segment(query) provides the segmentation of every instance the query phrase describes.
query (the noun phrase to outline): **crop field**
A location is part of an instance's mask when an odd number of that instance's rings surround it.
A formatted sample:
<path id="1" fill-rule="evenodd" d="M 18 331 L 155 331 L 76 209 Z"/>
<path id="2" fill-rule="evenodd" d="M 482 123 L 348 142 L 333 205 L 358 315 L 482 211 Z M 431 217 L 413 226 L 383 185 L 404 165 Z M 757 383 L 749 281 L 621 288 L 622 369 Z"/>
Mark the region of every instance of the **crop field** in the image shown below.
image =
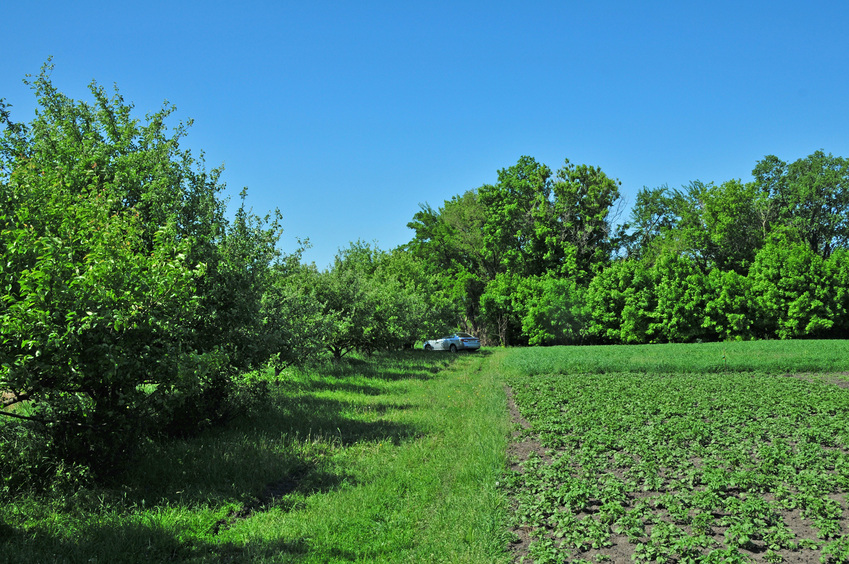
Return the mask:
<path id="1" fill-rule="evenodd" d="M 512 520 L 518 557 L 535 562 L 849 562 L 849 380 L 837 370 L 849 362 L 845 342 L 810 341 L 630 347 L 582 347 L 517 350 L 501 363 L 520 415 L 504 487 L 514 501 Z"/>
<path id="2" fill-rule="evenodd" d="M 485 564 L 516 562 L 744 562 L 849 563 L 849 343 L 840 340 L 715 344 L 489 349 L 473 354 L 398 352 L 255 375 L 270 382 L 269 398 L 227 423 L 192 436 L 148 441 L 135 464 L 107 481 L 75 484 L 58 481 L 50 491 L 20 491 L 0 496 L 0 562 L 253 562 L 298 563 L 351 562 L 431 562 Z"/>

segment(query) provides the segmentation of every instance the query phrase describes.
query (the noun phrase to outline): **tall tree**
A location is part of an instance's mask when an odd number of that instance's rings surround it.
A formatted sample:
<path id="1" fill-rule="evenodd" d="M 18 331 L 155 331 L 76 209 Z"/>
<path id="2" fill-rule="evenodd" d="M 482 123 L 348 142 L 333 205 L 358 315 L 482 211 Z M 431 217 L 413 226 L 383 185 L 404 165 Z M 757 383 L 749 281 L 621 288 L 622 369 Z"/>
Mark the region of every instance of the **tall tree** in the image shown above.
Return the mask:
<path id="1" fill-rule="evenodd" d="M 407 226 L 415 231 L 415 237 L 404 247 L 420 261 L 420 266 L 441 292 L 456 304 L 462 315 L 457 317 L 455 324 L 462 324 L 464 328 L 474 333 L 480 333 L 480 297 L 488 280 L 495 276 L 501 257 L 487 252 L 484 246 L 483 226 L 485 219 L 485 211 L 481 205 L 476 191 L 472 190 L 444 202 L 444 206 L 436 210 L 424 203 Z"/>
<path id="2" fill-rule="evenodd" d="M 556 178 L 552 185 L 553 205 L 553 225 L 545 231 L 553 232 L 555 239 L 547 246 L 555 248 L 548 252 L 559 262 L 567 255 L 566 246 L 572 246 L 576 249 L 577 271 L 584 273 L 587 280 L 610 260 L 613 249 L 611 238 L 612 230 L 610 212 L 619 197 L 619 182 L 607 176 L 599 167 L 586 165 L 573 165 L 567 158 L 563 167 L 558 170 Z"/>
<path id="3" fill-rule="evenodd" d="M 483 244 L 485 256 L 497 264 L 498 272 L 525 275 L 539 275 L 546 271 L 551 258 L 547 252 L 548 234 L 544 226 L 550 217 L 551 169 L 530 157 L 522 156 L 516 165 L 498 171 L 498 182 L 493 185 L 484 185 L 478 189 L 478 197 L 485 214 L 483 228 Z"/>
<path id="4" fill-rule="evenodd" d="M 625 253 L 628 258 L 639 258 L 645 254 L 655 239 L 675 228 L 680 220 L 680 196 L 666 185 L 655 188 L 644 187 L 638 191 L 635 203 L 631 210 L 629 222 L 623 226 L 624 235 L 622 236 Z"/>
<path id="5" fill-rule="evenodd" d="M 836 248 L 846 248 L 849 243 L 849 160 L 817 151 L 807 157 L 788 164 L 771 155 L 758 162 L 753 172 L 758 188 L 777 203 L 776 217 L 784 225 L 793 227 L 814 252 L 826 259 Z"/>
<path id="6" fill-rule="evenodd" d="M 612 251 L 610 210 L 619 197 L 618 182 L 609 178 L 597 166 L 573 165 L 567 160 L 554 178 L 550 168 L 530 157 L 522 156 L 515 165 L 498 171 L 498 180 L 447 202 L 439 211 L 425 205 L 409 225 L 416 231 L 416 237 L 407 247 L 432 264 L 438 264 L 447 283 L 455 288 L 455 297 L 462 301 L 470 329 L 483 329 L 483 338 L 504 343 L 528 341 L 518 317 L 529 311 L 542 311 L 538 305 L 522 304 L 511 296 L 525 278 L 534 277 L 541 280 L 560 277 L 586 284 L 594 273 L 609 261 Z M 527 327 L 539 327 L 534 323 L 528 322 Z"/>

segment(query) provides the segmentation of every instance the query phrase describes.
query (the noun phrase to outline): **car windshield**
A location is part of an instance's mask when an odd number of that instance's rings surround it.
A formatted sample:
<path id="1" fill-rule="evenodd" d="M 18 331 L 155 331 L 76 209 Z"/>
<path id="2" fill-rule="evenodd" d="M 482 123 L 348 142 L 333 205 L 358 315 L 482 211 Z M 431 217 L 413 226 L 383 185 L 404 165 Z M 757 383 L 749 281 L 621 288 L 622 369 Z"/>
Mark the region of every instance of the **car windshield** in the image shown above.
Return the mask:
<path id="1" fill-rule="evenodd" d="M 457 336 L 463 338 L 474 338 L 473 336 L 467 333 L 458 333 Z"/>

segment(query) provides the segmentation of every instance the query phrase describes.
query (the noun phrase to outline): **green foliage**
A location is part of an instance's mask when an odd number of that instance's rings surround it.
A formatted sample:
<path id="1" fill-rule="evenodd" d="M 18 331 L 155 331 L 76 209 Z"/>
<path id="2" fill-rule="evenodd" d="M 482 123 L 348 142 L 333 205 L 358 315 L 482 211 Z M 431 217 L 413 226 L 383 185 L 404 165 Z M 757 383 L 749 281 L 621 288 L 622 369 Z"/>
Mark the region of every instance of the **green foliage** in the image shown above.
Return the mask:
<path id="1" fill-rule="evenodd" d="M 425 204 L 408 226 L 416 231 L 415 239 L 406 247 L 430 267 L 429 271 L 437 276 L 446 292 L 465 313 L 462 326 L 481 335 L 484 341 L 505 344 L 572 341 L 576 335 L 572 321 L 562 321 L 575 315 L 565 311 L 575 309 L 561 300 L 552 304 L 553 294 L 538 296 L 529 291 L 531 282 L 525 285 L 525 291 L 519 291 L 525 279 L 553 280 L 563 278 L 572 295 L 609 262 L 612 246 L 610 209 L 619 199 L 618 183 L 596 167 L 570 164 L 568 160 L 554 176 L 551 169 L 525 155 L 513 166 L 498 171 L 498 181 L 452 199 L 437 211 Z"/>
<path id="2" fill-rule="evenodd" d="M 757 251 L 761 246 L 766 233 L 758 209 L 760 195 L 754 183 L 745 184 L 737 180 L 731 180 L 700 193 L 701 221 L 705 235 L 704 250 L 711 265 L 724 271 L 733 271 L 745 274 L 753 260 Z"/>
<path id="3" fill-rule="evenodd" d="M 264 301 L 275 281 L 274 263 L 283 257 L 276 247 L 281 231 L 279 224 L 279 213 L 260 218 L 245 207 L 246 191 L 242 191 L 242 203 L 236 211 L 234 220 L 226 224 L 214 242 L 215 246 L 206 250 L 204 261 L 207 266 L 207 274 L 200 289 L 202 322 L 195 327 L 195 346 L 202 350 L 218 349 L 224 352 L 230 364 L 240 370 L 250 370 L 262 365 L 280 346 L 278 329 L 263 309 Z"/>
<path id="4" fill-rule="evenodd" d="M 845 266 L 830 257 L 835 253 L 842 257 L 849 242 L 846 160 L 817 152 L 790 165 L 770 156 L 756 164 L 754 183 L 731 180 L 718 184 L 695 181 L 678 191 L 664 187 L 640 190 L 629 221 L 612 234 L 609 215 L 618 198 L 618 184 L 596 167 L 566 163 L 557 173 L 530 157 L 521 157 L 516 165 L 498 171 L 498 181 L 449 200 L 439 211 L 425 205 L 409 225 L 417 234 L 408 247 L 465 315 L 462 325 L 481 334 L 485 342 L 508 344 L 542 344 L 574 342 L 578 337 L 610 343 L 690 342 L 698 340 L 843 336 L 848 331 Z M 576 311 L 576 303 L 566 296 L 585 296 L 586 304 Z M 621 258 L 610 263 L 614 243 L 621 245 Z M 560 279 L 559 297 L 547 286 Z"/>
<path id="5" fill-rule="evenodd" d="M 441 331 L 456 318 L 456 312 L 427 276 L 416 273 L 416 260 L 401 253 L 387 253 L 362 242 L 356 242 L 340 252 L 332 269 L 322 272 L 314 272 L 310 277 L 316 301 L 321 304 L 323 316 L 327 323 L 323 344 L 337 359 L 354 350 L 369 353 L 376 350 L 391 350 L 409 347 L 437 329 Z"/>
<path id="6" fill-rule="evenodd" d="M 826 259 L 836 248 L 846 248 L 849 240 L 849 160 L 817 151 L 807 157 L 788 164 L 774 156 L 770 155 L 758 162 L 753 173 L 759 188 L 775 202 L 775 221 L 797 231 L 813 252 Z"/>
<path id="7" fill-rule="evenodd" d="M 530 277 L 520 280 L 515 289 L 514 294 L 518 317 L 521 321 L 523 334 L 527 336 L 529 345 L 552 345 L 573 344 L 581 341 L 583 337 L 583 329 L 587 314 L 585 305 L 585 290 L 573 280 L 568 278 L 550 277 Z"/>
<path id="8" fill-rule="evenodd" d="M 834 324 L 833 281 L 828 275 L 826 261 L 805 243 L 794 242 L 792 238 L 780 235 L 772 237 L 758 254 L 750 273 L 761 330 L 767 335 L 773 335 L 781 338 L 826 336 Z"/>
<path id="9" fill-rule="evenodd" d="M 31 124 L 14 123 L 6 106 L 2 106 L 3 135 L 0 139 L 0 244 L 5 259 L 0 267 L 0 415 L 25 447 L 27 460 L 40 460 L 40 466 L 3 461 L 4 468 L 35 484 L 69 468 L 89 469 L 101 477 L 128 463 L 145 438 L 161 432 L 187 434 L 226 418 L 232 412 L 236 370 L 257 367 L 282 350 L 277 327 L 263 313 L 264 299 L 272 285 L 271 265 L 282 258 L 275 247 L 280 231 L 276 219 L 256 217 L 245 209 L 244 200 L 232 223 L 225 220 L 218 170 L 208 171 L 179 145 L 188 127 L 180 123 L 172 132 L 165 124 L 174 108 L 169 105 L 139 121 L 117 91 L 111 99 L 97 83 L 90 86 L 93 103 L 72 100 L 56 90 L 50 79 L 50 64 L 28 82 L 38 99 L 39 110 Z"/>
<path id="10" fill-rule="evenodd" d="M 510 273 L 500 273 L 487 283 L 484 293 L 480 296 L 480 304 L 481 318 L 484 322 L 497 337 L 498 341 L 501 345 L 506 346 L 514 344 L 513 340 L 519 331 L 517 314 L 514 301 L 514 290 L 522 279 L 518 276 Z"/>
<path id="11" fill-rule="evenodd" d="M 170 138 L 162 122 L 171 111 L 169 107 L 149 117 L 145 126 L 130 117 L 131 108 L 117 94 L 110 100 L 97 85 L 90 86 L 96 105 L 72 101 L 55 90 L 45 71 L 30 83 L 43 111 L 26 127 L 6 121 L 0 156 L 4 173 L 0 194 L 0 237 L 5 263 L 0 274 L 3 291 L 0 323 L 2 335 L 0 385 L 14 403 L 31 402 L 30 414 L 1 413 L 38 424 L 58 459 L 108 470 L 124 462 L 144 430 L 152 409 L 145 390 L 149 387 L 178 386 L 186 369 L 188 347 L 199 306 L 197 288 L 206 268 L 190 258 L 216 209 L 207 207 L 215 200 L 215 179 L 192 170 L 191 156 L 177 149 L 183 126 Z"/>
<path id="12" fill-rule="evenodd" d="M 323 352 L 335 326 L 335 316 L 326 314 L 324 310 L 324 304 L 319 300 L 315 283 L 317 275 L 314 267 L 302 265 L 297 254 L 285 260 L 273 265 L 269 274 L 270 280 L 261 299 L 260 310 L 261 327 L 265 342 L 264 348 L 271 353 L 270 361 L 278 371 L 292 365 L 301 365 L 319 356 Z"/>
<path id="13" fill-rule="evenodd" d="M 428 296 L 439 295 L 448 300 L 459 313 L 448 326 L 454 326 L 463 323 L 468 330 L 479 334 L 480 299 L 487 281 L 498 271 L 499 257 L 488 254 L 483 243 L 483 228 L 485 213 L 474 190 L 446 201 L 443 208 L 436 210 L 425 204 L 408 225 L 416 234 L 414 239 L 406 245 L 406 249 L 416 260 L 419 270 L 428 280 Z"/>
<path id="14" fill-rule="evenodd" d="M 653 317 L 653 322 L 649 327 L 648 333 L 657 341 L 671 342 L 676 341 L 686 342 L 695 340 L 703 335 L 702 321 L 707 299 L 705 277 L 690 258 L 680 255 L 662 255 L 656 260 L 649 272 L 652 282 L 653 292 L 656 297 L 656 305 L 653 312 L 647 310 L 644 315 Z"/>
<path id="15" fill-rule="evenodd" d="M 650 342 L 654 335 L 651 314 L 656 308 L 655 296 L 644 264 L 634 260 L 624 260 L 615 262 L 592 280 L 587 291 L 587 304 L 590 314 L 589 334 L 602 342 L 622 342 L 627 343 Z"/>
<path id="16" fill-rule="evenodd" d="M 753 338 L 755 329 L 755 306 L 753 302 L 754 295 L 751 288 L 751 278 L 743 276 L 734 271 L 722 271 L 714 268 L 707 276 L 707 290 L 708 300 L 705 306 L 705 319 L 703 325 L 708 332 L 707 336 L 717 338 L 721 340 Z"/>
<path id="17" fill-rule="evenodd" d="M 557 173 L 557 177 L 552 186 L 553 202 L 553 223 L 556 227 L 547 229 L 550 234 L 546 242 L 550 244 L 552 235 L 561 248 L 554 251 L 559 261 L 569 252 L 564 242 L 576 248 L 576 259 L 578 272 L 585 276 L 593 274 L 608 263 L 612 251 L 610 217 L 610 211 L 619 198 L 619 181 L 609 178 L 599 167 L 584 165 L 574 165 L 567 160 Z M 558 274 L 569 274 L 569 271 L 562 271 Z"/>
<path id="18" fill-rule="evenodd" d="M 520 275 L 541 274 L 545 266 L 545 241 L 537 226 L 545 217 L 551 189 L 550 181 L 551 169 L 529 157 L 521 157 L 516 165 L 498 171 L 498 182 L 494 185 L 484 185 L 477 190 L 478 200 L 484 211 L 482 249 L 500 273 L 508 272 Z"/>
<path id="19" fill-rule="evenodd" d="M 624 234 L 622 243 L 629 258 L 639 258 L 650 250 L 652 242 L 658 237 L 676 227 L 680 219 L 680 193 L 669 189 L 667 185 L 652 189 L 645 187 L 639 190 L 630 215 L 630 222 L 623 226 Z"/>

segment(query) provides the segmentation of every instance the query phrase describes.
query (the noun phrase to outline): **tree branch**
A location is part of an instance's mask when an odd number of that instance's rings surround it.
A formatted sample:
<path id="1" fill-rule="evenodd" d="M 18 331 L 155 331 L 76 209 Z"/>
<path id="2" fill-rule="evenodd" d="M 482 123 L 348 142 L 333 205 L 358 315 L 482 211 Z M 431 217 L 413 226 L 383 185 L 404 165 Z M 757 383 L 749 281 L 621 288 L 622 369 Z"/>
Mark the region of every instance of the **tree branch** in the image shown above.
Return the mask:
<path id="1" fill-rule="evenodd" d="M 4 411 L 0 411 L 0 415 L 14 418 L 36 422 L 40 424 L 45 425 L 46 423 L 43 419 L 35 417 L 27 416 L 22 415 L 11 412 Z"/>

